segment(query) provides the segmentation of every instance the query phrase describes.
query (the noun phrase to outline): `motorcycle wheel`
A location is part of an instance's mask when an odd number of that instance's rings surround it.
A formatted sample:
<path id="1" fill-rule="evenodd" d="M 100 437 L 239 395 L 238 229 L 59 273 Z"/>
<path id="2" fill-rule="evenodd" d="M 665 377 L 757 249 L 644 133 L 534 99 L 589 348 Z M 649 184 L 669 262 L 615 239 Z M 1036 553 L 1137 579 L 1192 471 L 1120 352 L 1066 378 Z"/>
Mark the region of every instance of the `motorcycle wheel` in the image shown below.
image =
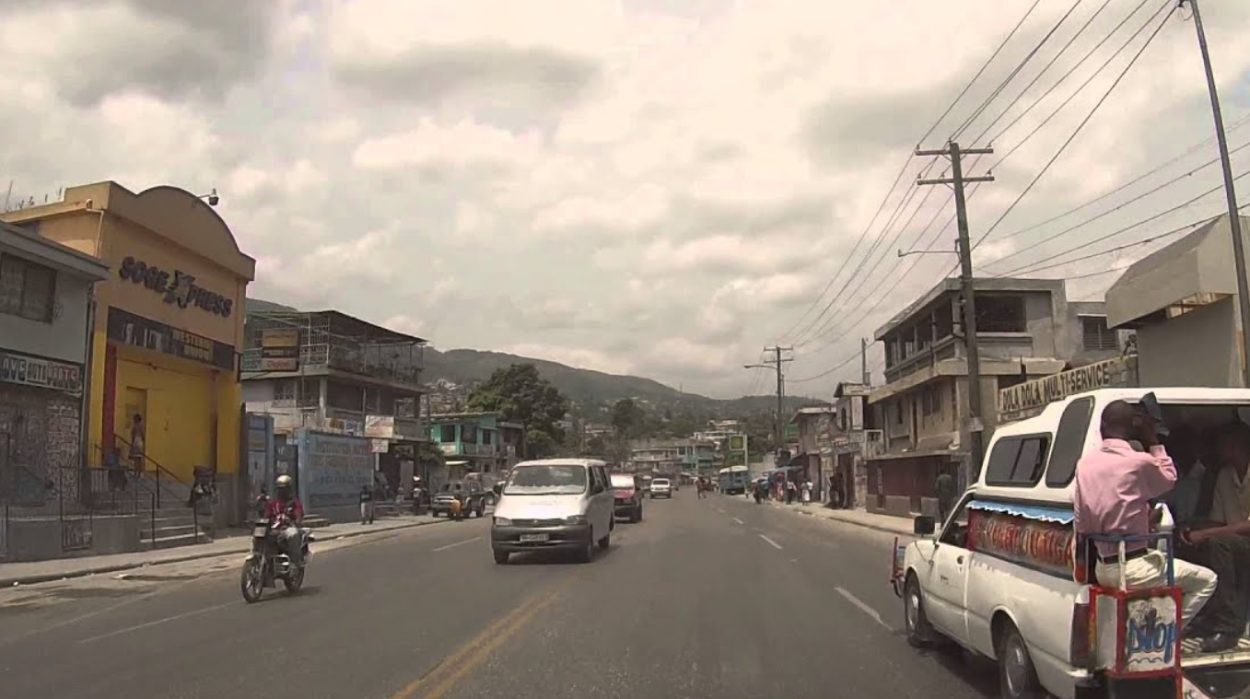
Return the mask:
<path id="1" fill-rule="evenodd" d="M 289 594 L 295 594 L 299 592 L 302 586 L 304 579 L 304 567 L 292 566 L 291 570 L 283 580 L 285 588 Z"/>
<path id="2" fill-rule="evenodd" d="M 263 593 L 263 562 L 258 558 L 244 563 L 241 576 L 241 589 L 243 597 L 247 603 L 254 603 L 260 600 Z"/>

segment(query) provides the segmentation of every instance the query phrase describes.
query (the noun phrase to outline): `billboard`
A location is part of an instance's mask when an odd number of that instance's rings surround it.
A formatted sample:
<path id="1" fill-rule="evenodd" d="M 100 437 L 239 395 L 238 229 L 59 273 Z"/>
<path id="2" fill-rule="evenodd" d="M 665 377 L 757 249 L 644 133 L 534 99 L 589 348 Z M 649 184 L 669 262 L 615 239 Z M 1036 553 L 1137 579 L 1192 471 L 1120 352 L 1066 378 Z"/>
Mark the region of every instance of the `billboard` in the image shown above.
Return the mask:
<path id="1" fill-rule="evenodd" d="M 299 481 L 300 497 L 309 509 L 357 505 L 361 488 L 373 484 L 375 459 L 370 439 L 339 434 L 300 430 L 299 437 Z"/>

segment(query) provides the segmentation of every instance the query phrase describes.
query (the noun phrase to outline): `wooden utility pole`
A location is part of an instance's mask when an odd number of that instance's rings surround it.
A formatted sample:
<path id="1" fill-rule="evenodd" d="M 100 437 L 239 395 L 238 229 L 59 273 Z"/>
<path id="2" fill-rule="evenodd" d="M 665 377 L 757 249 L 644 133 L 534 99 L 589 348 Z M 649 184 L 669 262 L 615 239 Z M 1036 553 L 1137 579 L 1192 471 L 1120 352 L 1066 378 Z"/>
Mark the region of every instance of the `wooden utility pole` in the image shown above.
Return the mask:
<path id="1" fill-rule="evenodd" d="M 784 395 L 784 375 L 782 369 L 782 364 L 793 361 L 793 357 L 784 357 L 782 352 L 793 352 L 793 347 L 788 347 L 775 346 L 763 348 L 765 352 L 773 354 L 773 358 L 764 360 L 762 364 L 744 365 L 744 368 L 774 368 L 776 377 L 776 406 L 775 433 L 779 451 L 785 444 L 784 432 L 783 403 Z"/>
<path id="2" fill-rule="evenodd" d="M 946 150 L 915 150 L 918 156 L 948 156 L 951 163 L 951 178 L 920 179 L 916 182 L 921 185 L 948 184 L 953 187 L 956 206 L 958 233 L 958 253 L 960 258 L 963 329 L 967 360 L 969 411 L 967 422 L 967 432 L 969 436 L 970 469 L 967 482 L 972 483 L 978 475 L 982 466 L 984 447 L 982 440 L 983 433 L 979 357 L 977 337 L 974 282 L 964 186 L 968 182 L 993 182 L 993 175 L 967 177 L 963 175 L 961 157 L 965 154 L 986 155 L 994 153 L 992 148 L 977 148 L 962 150 L 956 142 L 950 141 Z"/>
<path id="3" fill-rule="evenodd" d="M 868 343 L 866 338 L 861 338 L 861 381 L 864 386 L 868 386 L 870 383 L 870 378 L 867 366 L 866 352 Z"/>
<path id="4" fill-rule="evenodd" d="M 1201 16 L 1197 0 L 1181 0 L 1179 5 L 1190 4 L 1205 72 L 1223 175 L 1227 204 L 1237 285 L 1241 327 L 1241 372 L 1243 387 L 1250 387 L 1250 291 L 1248 285 L 1243 238 L 1229 153 L 1220 104 Z"/>

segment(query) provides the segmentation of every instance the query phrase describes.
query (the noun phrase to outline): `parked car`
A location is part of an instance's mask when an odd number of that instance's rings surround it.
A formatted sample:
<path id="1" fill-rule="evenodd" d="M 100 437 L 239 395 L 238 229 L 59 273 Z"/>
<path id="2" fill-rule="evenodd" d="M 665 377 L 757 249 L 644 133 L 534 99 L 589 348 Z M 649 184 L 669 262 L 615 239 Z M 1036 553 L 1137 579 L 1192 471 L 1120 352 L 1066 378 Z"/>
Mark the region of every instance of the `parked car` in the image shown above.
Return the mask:
<path id="1" fill-rule="evenodd" d="M 651 482 L 650 497 L 653 499 L 659 497 L 672 498 L 673 488 L 670 480 L 665 478 L 653 478 Z"/>
<path id="2" fill-rule="evenodd" d="M 632 474 L 624 473 L 615 473 L 611 475 L 611 484 L 614 494 L 614 510 L 615 516 L 628 518 L 630 522 L 636 523 L 642 520 L 642 488 L 638 478 Z"/>
<path id="3" fill-rule="evenodd" d="M 475 479 L 460 481 L 452 481 L 444 484 L 440 492 L 435 495 L 431 504 L 431 514 L 436 517 L 440 514 L 451 516 L 452 512 L 452 501 L 459 501 L 461 516 L 473 515 L 479 517 L 483 517 L 486 506 L 486 492 L 483 488 L 481 482 Z"/>
<path id="4" fill-rule="evenodd" d="M 583 563 L 593 559 L 596 547 L 607 550 L 615 521 L 612 487 L 603 461 L 588 459 L 550 459 L 518 463 L 512 470 L 495 510 L 491 531 L 492 550 L 496 564 L 506 564 L 511 553 L 541 550 L 567 550 L 575 552 Z"/>

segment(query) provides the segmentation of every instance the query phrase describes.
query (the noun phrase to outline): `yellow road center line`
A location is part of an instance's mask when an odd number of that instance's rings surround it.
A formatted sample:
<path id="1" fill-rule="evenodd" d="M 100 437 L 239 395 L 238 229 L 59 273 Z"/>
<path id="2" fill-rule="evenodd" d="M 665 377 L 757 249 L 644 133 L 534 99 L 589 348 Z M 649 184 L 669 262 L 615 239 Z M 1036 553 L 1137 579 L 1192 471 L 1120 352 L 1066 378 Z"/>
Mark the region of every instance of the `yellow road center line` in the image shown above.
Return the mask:
<path id="1" fill-rule="evenodd" d="M 439 699 L 444 696 L 467 674 L 487 659 L 497 647 L 521 630 L 533 617 L 552 603 L 574 581 L 570 579 L 554 587 L 527 599 L 498 621 L 489 624 L 436 666 L 431 672 L 415 680 L 393 695 L 390 699 Z"/>

